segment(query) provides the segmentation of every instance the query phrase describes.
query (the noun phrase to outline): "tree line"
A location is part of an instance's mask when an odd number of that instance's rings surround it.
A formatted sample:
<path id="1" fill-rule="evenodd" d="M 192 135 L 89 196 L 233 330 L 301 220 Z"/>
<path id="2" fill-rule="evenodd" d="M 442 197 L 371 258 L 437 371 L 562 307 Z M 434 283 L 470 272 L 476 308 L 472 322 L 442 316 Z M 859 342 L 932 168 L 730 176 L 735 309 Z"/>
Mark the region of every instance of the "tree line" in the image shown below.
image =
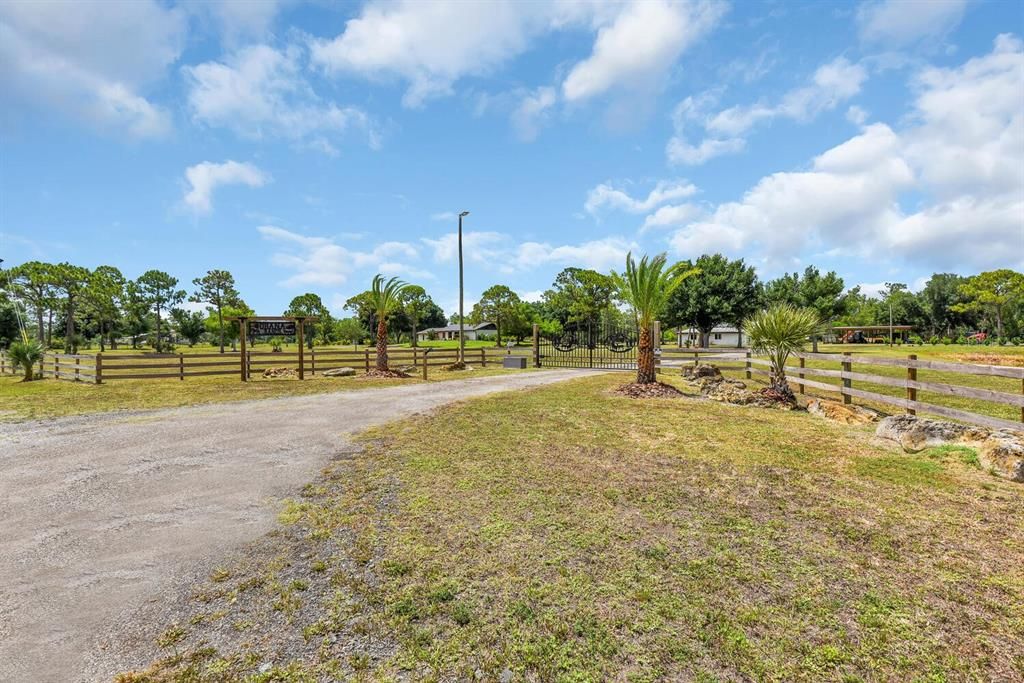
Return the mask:
<path id="1" fill-rule="evenodd" d="M 919 341 L 963 341 L 968 335 L 986 331 L 991 341 L 1020 342 L 1024 336 L 1024 275 L 1009 269 L 994 270 L 967 277 L 949 273 L 935 273 L 916 294 L 901 282 L 888 282 L 878 295 L 868 295 L 859 287 L 847 288 L 843 279 L 833 271 L 823 273 L 814 266 L 767 281 L 760 280 L 752 266 L 716 253 L 676 264 L 698 274 L 682 281 L 671 293 L 658 315 L 663 328 L 696 328 L 703 347 L 715 326 L 727 325 L 739 328 L 756 311 L 777 303 L 812 309 L 828 325 L 887 325 L 891 316 L 895 324 L 911 325 Z M 137 348 L 143 341 L 159 351 L 167 350 L 174 339 L 193 345 L 206 338 L 222 350 L 238 342 L 240 327 L 232 318 L 256 314 L 244 301 L 229 270 L 210 270 L 186 289 L 171 274 L 153 269 L 132 280 L 110 265 L 90 269 L 72 264 L 31 261 L 0 272 L 0 347 L 20 338 L 18 315 L 29 316 L 22 323 L 42 345 L 72 353 L 95 342 L 103 350 L 127 343 Z M 536 323 L 545 334 L 557 334 L 568 325 L 586 323 L 627 323 L 631 321 L 613 275 L 571 266 L 561 271 L 538 301 L 524 301 L 511 287 L 498 283 L 486 289 L 467 317 L 466 323 L 493 322 L 497 326 L 496 342 L 525 340 Z M 353 315 L 335 319 L 318 294 L 306 293 L 294 298 L 282 315 L 301 315 L 317 319 L 308 325 L 308 344 L 359 343 L 377 335 L 378 322 L 372 289 L 349 298 L 343 307 Z M 422 286 L 403 287 L 386 318 L 386 335 L 393 344 L 407 339 L 415 345 L 419 330 L 443 326 L 450 321 Z M 205 312 L 183 309 L 184 301 L 205 305 Z"/>

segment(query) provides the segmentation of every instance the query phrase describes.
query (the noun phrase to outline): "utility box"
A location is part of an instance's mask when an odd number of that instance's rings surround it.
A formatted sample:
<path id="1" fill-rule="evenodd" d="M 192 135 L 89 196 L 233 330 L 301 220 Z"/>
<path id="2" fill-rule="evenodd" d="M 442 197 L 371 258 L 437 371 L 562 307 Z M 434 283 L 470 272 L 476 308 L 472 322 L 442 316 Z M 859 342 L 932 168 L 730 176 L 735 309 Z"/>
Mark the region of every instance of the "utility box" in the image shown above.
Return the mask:
<path id="1" fill-rule="evenodd" d="M 527 358 L 522 356 L 514 356 L 508 355 L 503 358 L 503 368 L 508 369 L 526 369 Z"/>

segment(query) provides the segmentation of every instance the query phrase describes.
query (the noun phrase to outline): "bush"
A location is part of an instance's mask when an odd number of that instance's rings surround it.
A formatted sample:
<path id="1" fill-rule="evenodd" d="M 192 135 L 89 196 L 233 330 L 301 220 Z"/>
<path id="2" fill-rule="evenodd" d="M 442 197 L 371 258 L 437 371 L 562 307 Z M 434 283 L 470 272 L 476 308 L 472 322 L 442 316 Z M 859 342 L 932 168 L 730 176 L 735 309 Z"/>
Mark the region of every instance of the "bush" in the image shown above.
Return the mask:
<path id="1" fill-rule="evenodd" d="M 485 333 L 480 333 L 476 335 L 476 340 L 481 341 L 495 341 L 497 336 Z"/>
<path id="2" fill-rule="evenodd" d="M 11 344 L 8 352 L 11 360 L 15 367 L 21 367 L 24 373 L 24 381 L 31 381 L 36 378 L 35 367 L 42 359 L 44 355 L 44 346 L 35 340 L 24 342 L 19 341 Z"/>
<path id="3" fill-rule="evenodd" d="M 947 345 L 951 344 L 952 340 L 948 337 L 943 337 L 941 341 L 942 341 L 942 344 Z"/>
<path id="4" fill-rule="evenodd" d="M 930 338 L 929 342 L 933 345 L 937 345 L 940 342 L 940 338 L 938 336 L 934 335 Z"/>
<path id="5" fill-rule="evenodd" d="M 918 335 L 911 335 L 910 339 L 910 343 L 920 346 L 924 344 L 923 338 Z"/>

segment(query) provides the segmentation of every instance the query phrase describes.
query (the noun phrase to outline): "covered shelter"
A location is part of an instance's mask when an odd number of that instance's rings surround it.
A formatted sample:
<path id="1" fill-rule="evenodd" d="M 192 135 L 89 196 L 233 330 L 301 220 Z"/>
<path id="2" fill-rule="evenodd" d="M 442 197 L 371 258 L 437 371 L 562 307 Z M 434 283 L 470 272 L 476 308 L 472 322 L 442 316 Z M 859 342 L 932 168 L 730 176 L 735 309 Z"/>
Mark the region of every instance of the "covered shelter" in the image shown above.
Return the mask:
<path id="1" fill-rule="evenodd" d="M 833 329 L 838 343 L 888 343 L 890 332 L 894 341 L 898 339 L 904 342 L 908 341 L 909 335 L 913 328 L 909 325 L 864 325 L 860 326 L 834 326 Z"/>

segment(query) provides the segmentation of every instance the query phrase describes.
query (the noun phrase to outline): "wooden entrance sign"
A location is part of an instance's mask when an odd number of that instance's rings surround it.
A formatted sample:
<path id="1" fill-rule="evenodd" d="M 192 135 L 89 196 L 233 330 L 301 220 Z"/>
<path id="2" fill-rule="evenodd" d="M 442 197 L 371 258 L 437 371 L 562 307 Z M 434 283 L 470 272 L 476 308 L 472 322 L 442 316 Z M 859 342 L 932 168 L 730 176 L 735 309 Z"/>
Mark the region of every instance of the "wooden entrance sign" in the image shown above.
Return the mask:
<path id="1" fill-rule="evenodd" d="M 315 322 L 318 318 L 303 316 L 238 316 L 225 319 L 231 321 L 238 321 L 240 325 L 241 381 L 245 382 L 249 380 L 249 371 L 246 345 L 247 339 L 250 333 L 255 336 L 295 336 L 298 347 L 298 373 L 300 381 L 304 379 L 304 325 L 307 321 Z"/>

